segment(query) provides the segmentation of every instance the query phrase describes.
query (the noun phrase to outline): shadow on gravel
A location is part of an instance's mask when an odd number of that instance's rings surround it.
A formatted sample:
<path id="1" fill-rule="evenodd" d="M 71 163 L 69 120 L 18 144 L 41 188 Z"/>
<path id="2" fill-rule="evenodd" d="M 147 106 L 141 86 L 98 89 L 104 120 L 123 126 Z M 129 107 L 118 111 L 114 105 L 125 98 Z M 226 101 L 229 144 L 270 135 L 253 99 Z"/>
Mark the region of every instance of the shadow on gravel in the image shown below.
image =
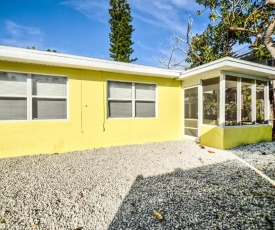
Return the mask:
<path id="1" fill-rule="evenodd" d="M 269 183 L 264 180 L 253 171 L 245 167 L 236 161 L 228 161 L 224 163 L 207 166 L 185 171 L 177 169 L 172 173 L 145 178 L 138 176 L 109 227 L 109 230 L 120 229 L 250 229 L 274 229 L 275 219 L 275 188 L 272 188 Z M 152 213 L 153 209 L 163 215 L 164 220 L 160 221 Z"/>

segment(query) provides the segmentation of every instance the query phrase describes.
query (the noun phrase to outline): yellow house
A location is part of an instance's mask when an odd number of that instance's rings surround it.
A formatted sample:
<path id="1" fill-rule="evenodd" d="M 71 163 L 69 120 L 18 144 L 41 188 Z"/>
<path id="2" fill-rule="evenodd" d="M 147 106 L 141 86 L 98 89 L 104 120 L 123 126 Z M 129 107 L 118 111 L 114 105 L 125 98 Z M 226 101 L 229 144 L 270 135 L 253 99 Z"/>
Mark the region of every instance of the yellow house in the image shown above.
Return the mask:
<path id="1" fill-rule="evenodd" d="M 0 157 L 10 157 L 35 154 L 50 153 L 55 153 L 111 146 L 172 140 L 189 139 L 197 141 L 209 146 L 224 149 L 244 144 L 271 140 L 271 127 L 268 123 L 269 112 L 268 91 L 267 81 L 275 78 L 275 72 L 273 68 L 232 58 L 226 58 L 186 71 L 178 71 L 70 55 L 4 46 L 0 46 Z"/>

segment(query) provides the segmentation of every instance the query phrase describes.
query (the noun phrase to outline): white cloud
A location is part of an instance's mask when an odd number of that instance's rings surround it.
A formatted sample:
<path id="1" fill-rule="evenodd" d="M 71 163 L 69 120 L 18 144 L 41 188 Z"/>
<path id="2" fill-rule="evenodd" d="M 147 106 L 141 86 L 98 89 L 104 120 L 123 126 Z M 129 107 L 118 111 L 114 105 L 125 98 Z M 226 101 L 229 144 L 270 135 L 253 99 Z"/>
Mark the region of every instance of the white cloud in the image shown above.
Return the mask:
<path id="1" fill-rule="evenodd" d="M 149 23 L 152 25 L 157 26 L 174 33 L 183 33 L 186 29 L 187 25 L 187 21 L 191 11 L 189 9 L 193 10 L 196 4 L 195 2 L 191 2 L 186 0 L 153 0 L 155 1 L 147 0 L 130 0 L 130 4 L 131 4 L 134 17 L 144 22 Z"/>
<path id="2" fill-rule="evenodd" d="M 26 47 L 30 47 L 34 46 L 37 47 L 41 47 L 43 44 L 44 33 L 38 28 L 34 27 L 24 26 L 26 25 L 21 25 L 15 22 L 9 20 L 5 22 L 5 25 L 7 32 L 9 35 L 8 37 L 1 39 L 1 43 L 8 45 L 15 46 Z"/>
<path id="3" fill-rule="evenodd" d="M 154 26 L 160 27 L 171 32 L 181 33 L 186 30 L 187 20 L 191 11 L 199 5 L 195 1 L 181 0 L 129 0 L 129 1 L 134 19 L 137 19 Z M 110 7 L 108 0 L 67 0 L 61 3 L 62 4 L 68 6 L 78 11 L 87 17 L 101 22 L 103 23 L 107 23 L 109 17 L 108 10 Z"/>
<path id="4" fill-rule="evenodd" d="M 101 1 L 95 0 L 68 0 L 61 3 L 62 4 L 71 7 L 84 15 L 89 18 L 97 20 L 103 23 L 106 23 L 108 20 L 108 14 L 109 2 L 106 0 L 99 0 Z"/>

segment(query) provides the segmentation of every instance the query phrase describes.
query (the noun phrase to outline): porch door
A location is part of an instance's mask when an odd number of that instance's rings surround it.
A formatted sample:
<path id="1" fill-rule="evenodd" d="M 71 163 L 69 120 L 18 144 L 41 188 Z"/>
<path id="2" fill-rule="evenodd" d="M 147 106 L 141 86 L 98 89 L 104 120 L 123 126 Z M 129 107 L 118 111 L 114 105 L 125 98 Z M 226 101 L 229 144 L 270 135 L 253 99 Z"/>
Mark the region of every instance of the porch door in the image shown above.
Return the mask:
<path id="1" fill-rule="evenodd" d="M 189 88 L 184 90 L 184 136 L 186 136 L 196 138 L 198 137 L 198 87 L 192 87 L 194 88 Z"/>

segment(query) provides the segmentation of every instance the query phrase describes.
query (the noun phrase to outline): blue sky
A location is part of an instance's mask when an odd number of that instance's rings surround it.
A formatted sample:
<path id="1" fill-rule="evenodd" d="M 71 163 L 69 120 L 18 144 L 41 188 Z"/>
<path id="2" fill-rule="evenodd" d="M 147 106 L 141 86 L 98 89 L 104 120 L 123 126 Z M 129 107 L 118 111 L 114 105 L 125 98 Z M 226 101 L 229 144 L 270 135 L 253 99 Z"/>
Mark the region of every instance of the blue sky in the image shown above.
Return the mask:
<path id="1" fill-rule="evenodd" d="M 60 53 L 64 53 L 104 59 L 109 59 L 109 25 L 108 21 L 109 17 L 108 11 L 109 5 L 109 0 L 1 0 L 0 4 L 1 8 L 0 21 L 0 44 L 21 47 L 30 47 L 35 46 L 38 50 L 55 49 Z M 208 20 L 207 15 L 203 16 L 196 16 L 196 11 L 202 8 L 193 1 L 187 0 L 129 0 L 132 12 L 133 19 L 132 23 L 135 29 L 132 35 L 134 53 L 131 57 L 139 59 L 134 63 L 155 66 L 161 66 L 158 60 L 169 53 L 170 47 L 169 48 L 170 39 L 174 34 L 184 37 L 186 32 L 187 22 L 190 15 L 193 17 L 193 34 L 202 32 L 206 27 Z"/>

